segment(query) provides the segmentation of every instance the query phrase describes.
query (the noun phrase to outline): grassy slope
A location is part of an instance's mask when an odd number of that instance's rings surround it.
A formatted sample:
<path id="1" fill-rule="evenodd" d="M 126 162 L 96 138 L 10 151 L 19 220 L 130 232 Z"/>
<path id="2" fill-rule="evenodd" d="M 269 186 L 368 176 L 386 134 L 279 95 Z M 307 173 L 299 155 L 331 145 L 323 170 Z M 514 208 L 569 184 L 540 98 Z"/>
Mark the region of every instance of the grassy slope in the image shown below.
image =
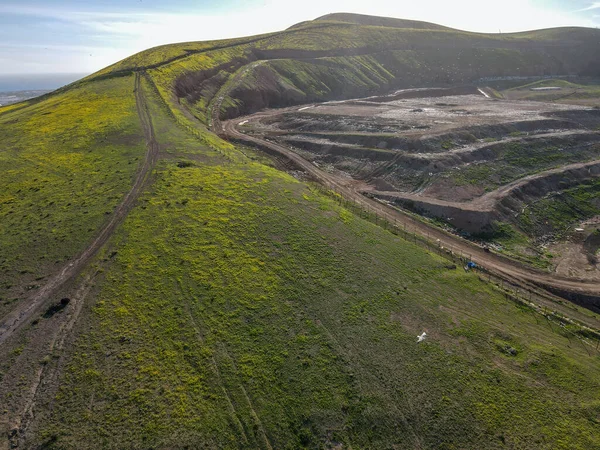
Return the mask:
<path id="1" fill-rule="evenodd" d="M 328 14 L 314 20 L 313 23 L 326 22 L 336 22 L 351 23 L 361 25 L 376 26 L 396 28 L 429 29 L 434 30 L 449 30 L 449 28 L 439 25 L 431 23 L 418 21 L 372 16 L 347 13 L 334 13 L 332 14 Z"/>
<path id="2" fill-rule="evenodd" d="M 528 311 L 519 309 L 473 275 L 443 267 L 448 263 L 361 219 L 292 177 L 251 161 L 229 161 L 197 143 L 162 114 L 155 101 L 153 111 L 162 144 L 168 144 L 172 156 L 160 163 L 155 182 L 113 240 L 118 253 L 105 275 L 93 307 L 83 322 L 51 412 L 45 411 L 37 439 L 60 448 L 110 447 L 117 448 L 178 447 L 265 448 L 268 442 L 274 448 L 323 447 L 338 442 L 354 448 L 421 447 L 428 448 L 500 448 L 506 445 L 530 448 L 590 448 L 600 445 L 596 431 L 600 410 L 597 382 L 600 361 L 560 334 L 560 328 L 540 322 Z M 426 329 L 431 338 L 418 346 L 415 336 Z M 514 347 L 517 356 L 506 353 Z"/>
<path id="3" fill-rule="evenodd" d="M 271 39 L 280 48 L 290 50 L 296 49 L 327 50 L 331 48 L 352 49 L 366 56 L 366 61 L 359 61 L 356 56 L 341 55 L 335 58 L 320 57 L 316 59 L 300 61 L 294 57 L 277 56 L 286 59 L 273 61 L 269 63 L 280 86 L 277 94 L 251 80 L 260 76 L 250 77 L 250 88 L 237 89 L 224 104 L 224 114 L 230 116 L 248 112 L 247 105 L 257 103 L 251 92 L 259 88 L 264 92 L 263 96 L 272 100 L 264 106 L 279 106 L 288 102 L 284 91 L 291 89 L 303 93 L 295 97 L 292 103 L 342 98 L 378 93 L 393 87 L 403 87 L 463 83 L 490 76 L 537 75 L 552 73 L 580 72 L 585 61 L 590 61 L 581 50 L 594 44 L 594 30 L 559 29 L 519 34 L 501 35 L 489 35 L 450 30 L 400 29 L 324 22 L 318 32 L 308 27 L 291 34 Z M 563 41 L 572 41 L 572 48 L 567 50 L 552 46 Z M 253 101 L 249 102 L 243 95 L 248 90 Z M 290 79 L 289 73 L 295 73 L 295 79 Z"/>
<path id="4" fill-rule="evenodd" d="M 145 150 L 132 93 L 134 77 L 127 77 L 79 87 L 22 109 L 0 108 L 0 140 L 2 144 L 0 155 L 0 171 L 2 175 L 0 194 L 0 318 L 25 294 L 23 288 L 32 289 L 43 282 L 44 278 L 86 247 L 95 233 L 122 198 L 131 185 L 132 179 Z"/>
<path id="5" fill-rule="evenodd" d="M 596 80 L 574 82 L 560 79 L 550 79 L 546 80 L 542 80 L 511 88 L 504 91 L 502 94 L 508 98 L 515 99 L 537 101 L 554 102 L 568 104 L 579 104 L 600 107 L 600 83 Z M 531 88 L 539 88 L 541 87 L 561 87 L 561 91 L 531 91 Z"/>

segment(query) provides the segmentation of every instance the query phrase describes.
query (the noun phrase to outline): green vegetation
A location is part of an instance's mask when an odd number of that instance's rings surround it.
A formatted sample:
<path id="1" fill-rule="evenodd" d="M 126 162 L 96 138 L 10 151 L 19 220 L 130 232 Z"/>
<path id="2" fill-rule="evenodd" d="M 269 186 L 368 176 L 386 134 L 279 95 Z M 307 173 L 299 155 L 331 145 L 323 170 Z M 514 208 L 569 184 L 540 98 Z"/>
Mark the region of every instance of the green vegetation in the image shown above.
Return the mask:
<path id="1" fill-rule="evenodd" d="M 516 34 L 492 35 L 465 32 L 433 26 L 429 29 L 421 29 L 422 24 L 414 24 L 415 28 L 400 28 L 372 25 L 379 22 L 368 21 L 369 25 L 356 25 L 357 17 L 338 15 L 331 21 L 325 18 L 273 34 L 216 42 L 178 44 L 154 48 L 133 56 L 87 78 L 87 80 L 122 74 L 140 67 L 150 70 L 162 95 L 175 111 L 182 102 L 200 122 L 208 125 L 207 109 L 216 93 L 237 70 L 259 59 L 268 61 L 269 75 L 258 76 L 256 71 L 264 69 L 261 64 L 253 68 L 248 80 L 261 79 L 261 83 L 249 82 L 240 86 L 232 96 L 223 102 L 225 114 L 235 115 L 256 107 L 361 96 L 385 91 L 394 86 L 403 87 L 462 83 L 489 76 L 534 75 L 542 67 L 556 73 L 569 66 L 572 72 L 583 70 L 592 59 L 589 47 L 595 45 L 595 33 L 588 30 L 555 30 Z M 555 39 L 569 39 L 579 38 L 577 50 L 565 53 L 553 48 Z M 256 90 L 262 91 L 264 105 L 257 105 Z M 181 80 L 190 76 L 198 81 L 188 85 Z M 172 94 L 173 84 L 186 85 Z M 547 43 L 549 48 L 540 50 Z"/>
<path id="2" fill-rule="evenodd" d="M 553 234 L 562 236 L 577 223 L 600 214 L 600 202 L 598 201 L 600 193 L 600 180 L 590 181 L 539 200 L 529 206 L 518 218 L 518 225 L 529 234 L 534 235 Z"/>
<path id="3" fill-rule="evenodd" d="M 109 76 L 116 73 L 164 65 L 166 61 L 182 59 L 191 55 L 201 55 L 209 50 L 241 45 L 249 41 L 251 42 L 261 38 L 257 36 L 252 38 L 242 38 L 217 41 L 189 42 L 177 44 L 172 44 L 155 47 L 141 52 L 129 57 L 98 72 L 86 79 L 93 79 Z M 265 38 L 271 35 L 264 35 Z"/>
<path id="4" fill-rule="evenodd" d="M 526 176 L 570 164 L 596 160 L 600 155 L 600 144 L 582 144 L 575 141 L 554 139 L 551 145 L 544 141 L 524 141 L 499 144 L 492 149 L 496 158 L 481 162 L 476 162 L 467 167 L 463 167 L 458 171 L 452 171 L 449 175 L 457 185 L 465 185 L 469 184 L 483 186 L 488 192 Z"/>
<path id="5" fill-rule="evenodd" d="M 583 221 L 591 218 L 600 215 L 600 204 L 598 200 L 600 193 L 600 181 L 587 181 L 575 187 L 556 192 L 528 204 L 512 223 L 497 223 L 494 228 L 494 232 L 479 237 L 487 241 L 500 245 L 502 248 L 501 252 L 513 258 L 540 268 L 548 268 L 552 266 L 553 260 L 553 255 L 539 248 L 535 243 L 537 238 L 551 236 L 556 240 L 564 239 L 572 232 L 574 227 Z"/>
<path id="6" fill-rule="evenodd" d="M 358 38 L 352 35 L 352 42 L 364 42 L 372 48 L 382 47 L 381 51 L 359 56 L 322 57 L 306 61 L 294 59 L 278 59 L 267 63 L 272 72 L 268 77 L 255 75 L 254 79 L 271 80 L 263 83 L 249 82 L 235 90 L 227 101 L 229 108 L 224 111 L 227 118 L 247 113 L 249 109 L 248 98 L 252 99 L 252 107 L 256 107 L 257 98 L 252 94 L 257 90 L 262 91 L 262 100 L 276 106 L 370 95 L 386 91 L 393 86 L 407 87 L 464 83 L 494 74 L 508 76 L 524 68 L 532 72 L 537 67 L 549 64 L 548 55 L 533 50 L 506 48 L 494 48 L 490 42 L 482 43 L 483 48 L 474 48 L 465 45 L 465 40 L 472 39 L 469 35 L 418 30 L 389 31 L 377 29 L 377 35 L 373 29 L 368 32 L 378 37 L 373 43 L 365 37 L 365 41 L 361 41 L 360 31 Z M 331 35 L 322 41 L 315 41 L 314 37 L 298 35 L 307 38 L 300 41 L 309 48 L 324 51 L 328 47 L 322 43 L 329 43 Z M 342 27 L 336 39 L 346 36 L 347 27 Z M 340 41 L 339 46 L 356 46 Z"/>
<path id="7" fill-rule="evenodd" d="M 573 104 L 596 105 L 600 106 L 600 82 L 596 80 L 577 79 L 577 83 L 571 81 L 560 79 L 545 79 L 523 85 L 518 85 L 502 92 L 507 98 L 516 99 L 538 101 L 555 102 Z M 532 91 L 531 88 L 541 88 L 544 87 L 560 87 L 562 90 L 548 91 Z"/>
<path id="8" fill-rule="evenodd" d="M 519 90 L 535 88 L 550 87 L 573 88 L 580 88 L 584 86 L 579 85 L 566 80 L 560 79 L 543 79 L 545 80 L 540 80 L 517 87 L 510 89 L 513 90 Z"/>
<path id="9" fill-rule="evenodd" d="M 510 223 L 502 222 L 495 222 L 491 232 L 476 236 L 477 238 L 494 245 L 496 251 L 513 259 L 541 269 L 549 269 L 552 265 L 553 255 L 548 252 L 541 251 L 533 242 L 532 236 L 526 234 L 515 225 Z"/>

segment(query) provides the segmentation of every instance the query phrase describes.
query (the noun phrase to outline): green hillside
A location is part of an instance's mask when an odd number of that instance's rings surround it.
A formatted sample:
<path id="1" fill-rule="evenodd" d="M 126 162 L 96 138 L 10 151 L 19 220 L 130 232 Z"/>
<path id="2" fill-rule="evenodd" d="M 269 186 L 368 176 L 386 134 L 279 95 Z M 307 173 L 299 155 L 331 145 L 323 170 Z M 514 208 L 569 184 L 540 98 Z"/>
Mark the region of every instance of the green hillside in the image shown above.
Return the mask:
<path id="1" fill-rule="evenodd" d="M 493 284 L 394 234 L 345 205 L 333 194 L 276 169 L 263 154 L 225 142 L 210 131 L 211 111 L 222 96 L 222 116 L 231 116 L 266 106 L 361 95 L 416 83 L 456 82 L 520 70 L 585 72 L 592 69 L 595 56 L 580 57 L 600 36 L 597 30 L 558 30 L 518 35 L 489 36 L 426 26 L 405 29 L 392 20 L 341 16 L 306 23 L 280 33 L 221 42 L 175 44 L 145 51 L 46 97 L 0 109 L 0 398 L 0 448 L 348 448 L 541 448 L 588 449 L 600 447 L 600 357 L 590 333 L 519 305 Z M 417 336 L 426 330 L 428 339 L 417 344 Z"/>
<path id="2" fill-rule="evenodd" d="M 600 83 L 598 79 L 573 80 L 570 81 L 561 79 L 546 79 L 507 89 L 502 93 L 506 98 L 513 99 L 550 102 L 569 104 L 579 104 L 593 106 L 600 109 Z M 562 88 L 559 90 L 534 90 L 543 87 L 557 87 Z"/>

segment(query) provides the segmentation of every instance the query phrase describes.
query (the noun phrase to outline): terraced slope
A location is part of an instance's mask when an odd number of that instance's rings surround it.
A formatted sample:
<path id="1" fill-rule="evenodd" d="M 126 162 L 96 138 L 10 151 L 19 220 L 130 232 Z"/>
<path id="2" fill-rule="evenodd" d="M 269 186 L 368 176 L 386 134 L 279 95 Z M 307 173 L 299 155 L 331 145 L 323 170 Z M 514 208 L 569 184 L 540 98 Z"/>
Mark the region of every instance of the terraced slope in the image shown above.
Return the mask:
<path id="1" fill-rule="evenodd" d="M 3 168 L 1 214 L 2 308 L 0 318 L 0 448 L 471 448 L 592 448 L 600 446 L 597 424 L 600 419 L 599 362 L 594 332 L 552 314 L 513 302 L 502 289 L 385 229 L 323 189 L 275 169 L 263 154 L 224 141 L 206 128 L 232 101 L 237 83 L 261 68 L 267 51 L 338 52 L 384 40 L 401 29 L 316 22 L 282 33 L 232 42 L 165 47 L 136 57 L 45 98 L 0 110 Z M 595 315 L 572 305 L 573 310 L 592 324 L 598 321 Z M 356 75 L 355 56 L 337 57 Z M 335 33 L 346 26 L 355 36 Z M 415 337 L 425 331 L 428 337 L 420 344 Z"/>
<path id="2" fill-rule="evenodd" d="M 584 237 L 594 232 L 593 224 L 600 211 L 593 197 L 600 164 L 600 114 L 596 108 L 580 105 L 517 101 L 501 98 L 491 98 L 492 88 L 479 88 L 475 86 L 401 90 L 386 96 L 378 96 L 265 111 L 230 122 L 231 131 L 236 127 L 251 139 L 275 141 L 330 174 L 340 184 L 435 219 L 446 228 L 451 226 L 456 233 L 470 233 L 502 253 L 539 267 L 556 267 L 564 262 L 557 251 L 556 259 L 543 248 L 550 242 L 571 239 L 574 229 L 584 227 Z M 580 265 L 572 277 L 600 281 L 600 275 L 593 262 Z M 580 246 L 583 263 L 589 251 Z M 568 190 L 574 195 L 561 195 Z M 245 139 L 243 134 L 234 137 Z"/>

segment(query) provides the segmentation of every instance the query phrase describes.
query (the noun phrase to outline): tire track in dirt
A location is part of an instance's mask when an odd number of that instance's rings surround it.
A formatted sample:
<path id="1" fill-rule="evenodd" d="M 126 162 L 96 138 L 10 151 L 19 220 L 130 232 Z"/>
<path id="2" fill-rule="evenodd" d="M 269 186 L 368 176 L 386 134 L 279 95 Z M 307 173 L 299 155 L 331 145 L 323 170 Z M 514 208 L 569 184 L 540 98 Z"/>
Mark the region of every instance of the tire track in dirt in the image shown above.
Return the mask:
<path id="1" fill-rule="evenodd" d="M 249 408 L 252 418 L 257 428 L 264 445 L 267 450 L 274 450 L 267 435 L 263 424 L 260 418 L 257 413 L 253 403 L 244 386 L 242 382 L 239 382 L 239 387 Z M 219 342 L 220 345 L 218 347 L 229 360 L 232 366 L 239 372 L 239 370 L 235 361 L 231 356 L 226 347 L 222 342 Z"/>
<path id="2" fill-rule="evenodd" d="M 348 344 L 351 348 L 352 352 L 348 351 L 346 348 L 322 322 L 319 318 L 314 321 L 324 332 L 338 352 L 349 366 L 353 366 L 354 370 L 361 371 L 370 378 L 369 382 L 374 385 L 378 384 L 384 392 L 386 387 L 377 376 L 374 370 L 370 368 L 365 364 L 361 364 L 360 359 L 355 356 L 361 353 L 357 347 L 350 342 Z M 407 418 L 406 412 L 403 409 L 404 405 L 392 402 L 389 408 L 397 413 L 404 428 L 409 432 L 413 439 L 413 449 L 418 450 L 423 448 L 423 444 L 420 437 L 416 432 L 415 428 Z M 408 397 L 399 392 L 408 407 L 408 412 L 413 415 L 415 410 Z"/>
<path id="3" fill-rule="evenodd" d="M 62 287 L 69 281 L 74 279 L 86 266 L 113 234 L 118 225 L 122 222 L 132 208 L 140 194 L 158 158 L 159 150 L 159 145 L 156 140 L 150 115 L 141 85 L 141 74 L 137 72 L 135 78 L 135 87 L 136 107 L 147 145 L 147 150 L 144 161 L 137 174 L 132 186 L 116 209 L 111 217 L 88 247 L 78 256 L 70 261 L 41 288 L 27 300 L 23 302 L 7 315 L 0 324 L 0 345 L 13 336 L 16 331 L 42 308 L 47 301 Z"/>
<path id="4" fill-rule="evenodd" d="M 9 423 L 11 448 L 25 447 L 26 443 L 26 434 L 29 427 L 35 418 L 35 408 L 38 398 L 40 392 L 40 388 L 53 382 L 57 378 L 63 363 L 62 356 L 66 341 L 79 317 L 86 298 L 93 286 L 93 282 L 100 270 L 96 270 L 86 277 L 71 299 L 73 305 L 71 314 L 64 319 L 62 323 L 56 327 L 56 331 L 49 344 L 48 354 L 60 355 L 59 360 L 55 364 L 42 364 L 37 370 L 35 374 L 34 380 L 27 393 L 22 411 L 17 417 L 15 423 Z"/>
<path id="5" fill-rule="evenodd" d="M 223 134 L 231 138 L 262 148 L 267 148 L 276 152 L 290 160 L 297 166 L 308 173 L 326 187 L 335 191 L 364 208 L 371 211 L 375 211 L 385 219 L 407 226 L 422 236 L 433 240 L 440 239 L 441 244 L 447 247 L 451 246 L 458 251 L 471 256 L 487 268 L 494 269 L 504 274 L 521 280 L 525 279 L 549 286 L 576 292 L 582 292 L 600 295 L 600 286 L 596 283 L 592 283 L 560 277 L 523 267 L 514 262 L 496 255 L 488 253 L 483 249 L 448 233 L 433 227 L 395 209 L 389 208 L 379 202 L 364 197 L 358 190 L 348 186 L 347 182 L 321 170 L 294 152 L 278 144 L 252 136 L 245 135 L 236 129 L 234 121 L 230 121 L 223 124 Z"/>
<path id="6" fill-rule="evenodd" d="M 235 424 L 246 445 L 255 445 L 261 447 L 257 441 L 250 442 L 249 436 L 244 429 L 240 418 L 240 414 L 235 407 L 233 396 L 225 385 L 219 364 L 213 353 L 210 359 L 210 365 L 215 375 L 221 389 L 229 405 L 230 413 Z M 260 439 L 264 445 L 268 450 L 274 450 L 267 435 L 263 424 L 259 417 L 249 396 L 242 382 L 238 381 L 237 386 L 242 395 L 249 409 L 252 420 L 257 428 Z M 185 298 L 184 307 L 200 343 L 205 344 L 205 340 L 201 326 L 195 318 L 190 305 L 189 296 L 183 286 L 181 281 L 178 281 L 178 289 Z M 227 358 L 236 371 L 238 371 L 236 363 L 227 350 L 223 343 L 218 342 L 217 347 Z"/>
<path id="7" fill-rule="evenodd" d="M 235 424 L 238 431 L 243 440 L 245 445 L 249 445 L 249 440 L 240 419 L 231 396 L 224 383 L 222 375 L 213 353 L 210 358 L 210 364 L 219 385 L 227 401 L 232 419 Z M 189 296 L 185 292 L 181 281 L 177 280 L 178 288 L 184 298 L 184 308 L 189 318 L 197 338 L 201 344 L 205 345 L 205 339 L 200 326 L 194 316 L 190 306 Z"/>

